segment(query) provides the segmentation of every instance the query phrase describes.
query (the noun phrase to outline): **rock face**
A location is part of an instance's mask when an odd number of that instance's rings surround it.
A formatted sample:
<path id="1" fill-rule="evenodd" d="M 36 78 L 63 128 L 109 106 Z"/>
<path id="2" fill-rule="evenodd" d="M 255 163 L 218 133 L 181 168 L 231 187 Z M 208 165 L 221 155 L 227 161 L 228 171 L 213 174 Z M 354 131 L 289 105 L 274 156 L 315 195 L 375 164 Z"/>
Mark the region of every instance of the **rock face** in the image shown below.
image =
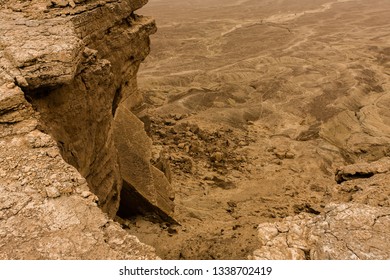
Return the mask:
<path id="1" fill-rule="evenodd" d="M 284 218 L 281 222 L 260 224 L 258 229 L 261 248 L 255 251 L 253 255 L 253 259 L 381 259 L 390 259 L 390 248 L 387 241 L 390 237 L 390 210 L 388 182 L 390 178 L 388 158 L 384 158 L 376 162 L 370 163 L 362 163 L 346 166 L 339 169 L 336 174 L 336 180 L 341 183 L 330 188 L 332 199 L 338 202 L 329 204 L 321 215 L 315 216 L 303 212 L 297 216 Z"/>
<path id="2" fill-rule="evenodd" d="M 119 143 L 115 143 L 113 135 L 124 133 L 123 123 L 113 125 L 117 109 L 123 107 L 130 111 L 141 104 L 143 98 L 137 90 L 136 75 L 140 63 L 149 52 L 149 35 L 155 32 L 155 25 L 153 19 L 137 16 L 133 12 L 144 5 L 147 1 L 115 1 L 68 4 L 60 9 L 58 3 L 52 1 L 52 6 L 46 7 L 46 2 L 38 2 L 22 6 L 19 12 L 12 12 L 15 8 L 12 2 L 6 2 L 1 18 L 2 34 L 1 40 L 4 65 L 8 65 L 7 70 L 10 74 L 10 82 L 15 81 L 23 90 L 26 96 L 40 114 L 41 129 L 55 138 L 66 161 L 76 167 L 87 180 L 92 190 L 99 198 L 99 203 L 103 210 L 113 217 L 119 208 L 123 174 L 132 173 L 136 177 L 143 176 L 144 169 L 149 170 L 150 149 L 146 140 L 146 151 L 142 156 L 146 164 L 135 175 L 131 165 L 120 165 L 121 156 L 127 157 L 127 150 Z M 165 193 L 160 193 L 167 202 L 164 206 L 159 206 L 157 197 L 148 197 L 153 208 L 161 209 L 168 216 L 172 214 L 173 204 L 169 198 L 165 199 Z M 149 188 L 156 188 L 160 186 L 126 184 L 139 193 Z M 134 130 L 138 141 L 142 143 L 146 135 L 140 124 Z M 121 146 L 121 151 L 117 153 L 117 146 Z"/>
<path id="3" fill-rule="evenodd" d="M 147 214 L 145 211 L 150 210 L 149 204 L 154 206 L 154 212 L 165 220 L 174 222 L 174 220 L 165 209 L 171 209 L 172 202 L 174 199 L 174 195 L 168 180 L 162 172 L 150 164 L 151 159 L 152 141 L 145 133 L 143 129 L 143 123 L 126 108 L 122 106 L 117 109 L 114 121 L 114 139 L 119 155 L 119 160 L 121 175 L 124 181 L 121 206 L 119 210 L 119 215 L 124 216 L 136 212 Z"/>
<path id="4" fill-rule="evenodd" d="M 115 223 L 97 207 L 98 198 L 89 189 L 87 182 L 74 167 L 66 163 L 61 156 L 59 148 L 53 138 L 37 129 L 39 123 L 36 114 L 29 103 L 25 100 L 23 92 L 16 86 L 2 84 L 0 88 L 0 227 L 0 259 L 157 259 L 153 249 L 139 242 L 137 238 L 126 234 L 119 224 Z"/>
<path id="5" fill-rule="evenodd" d="M 168 182 L 162 173 L 150 165 L 151 145 L 140 121 L 133 115 L 132 110 L 141 105 L 142 95 L 137 91 L 136 76 L 139 65 L 149 51 L 149 35 L 155 32 L 156 28 L 152 19 L 135 15 L 134 11 L 146 4 L 147 0 L 103 1 L 47 1 L 35 0 L 24 3 L 10 0 L 0 2 L 0 168 L 0 188 L 1 258 L 57 259 L 62 258 L 102 259 L 111 258 L 157 258 L 151 248 L 142 244 L 135 238 L 124 233 L 118 225 L 108 219 L 116 215 L 120 206 L 128 214 L 153 212 L 163 219 L 173 220 L 173 195 Z M 139 152 L 134 152 L 133 148 L 141 148 Z M 134 195 L 144 200 L 133 199 Z"/>

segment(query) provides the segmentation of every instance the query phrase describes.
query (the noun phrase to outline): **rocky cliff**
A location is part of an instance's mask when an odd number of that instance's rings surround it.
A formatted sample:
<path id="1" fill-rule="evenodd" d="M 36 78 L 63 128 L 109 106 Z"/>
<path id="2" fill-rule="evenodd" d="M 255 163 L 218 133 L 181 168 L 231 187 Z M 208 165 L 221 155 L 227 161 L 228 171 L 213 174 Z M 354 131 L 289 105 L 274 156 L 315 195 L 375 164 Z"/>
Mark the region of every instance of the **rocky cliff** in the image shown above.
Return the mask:
<path id="1" fill-rule="evenodd" d="M 149 35 L 157 31 L 153 19 L 136 15 L 134 11 L 146 4 L 146 0 L 83 1 L 63 0 L 46 1 L 38 0 L 23 2 L 11 1 L 0 1 L 0 190 L 0 257 L 4 259 L 15 258 L 43 259 L 74 258 L 156 258 L 153 249 L 140 243 L 136 238 L 128 235 L 115 223 L 110 220 L 119 211 L 124 216 L 137 213 L 152 214 L 158 218 L 173 221 L 173 194 L 169 183 L 162 172 L 150 164 L 151 152 L 151 142 L 144 131 L 143 124 L 133 113 L 142 103 L 142 97 L 137 88 L 136 75 L 139 65 L 149 51 Z"/>

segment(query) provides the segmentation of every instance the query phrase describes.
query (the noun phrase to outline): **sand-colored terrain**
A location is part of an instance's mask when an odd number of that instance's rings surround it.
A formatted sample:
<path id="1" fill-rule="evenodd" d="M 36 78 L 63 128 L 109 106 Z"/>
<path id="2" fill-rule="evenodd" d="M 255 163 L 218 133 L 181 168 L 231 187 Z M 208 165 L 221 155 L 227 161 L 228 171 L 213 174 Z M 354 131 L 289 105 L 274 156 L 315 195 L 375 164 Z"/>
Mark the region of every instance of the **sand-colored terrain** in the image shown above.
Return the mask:
<path id="1" fill-rule="evenodd" d="M 390 151 L 390 116 L 388 112 L 390 85 L 390 2 L 386 0 L 357 0 L 343 1 L 321 0 L 250 0 L 246 1 L 151 0 L 141 13 L 155 17 L 159 31 L 152 37 L 152 52 L 139 71 L 139 88 L 144 92 L 146 105 L 140 110 L 150 134 L 154 142 L 156 152 L 164 152 L 171 168 L 165 172 L 171 175 L 176 194 L 176 216 L 180 226 L 153 223 L 151 218 L 137 217 L 129 221 L 129 231 L 145 242 L 154 246 L 161 257 L 168 259 L 245 259 L 258 247 L 257 228 L 260 223 L 277 221 L 303 212 L 318 216 L 329 202 L 349 200 L 341 195 L 337 196 L 332 193 L 337 168 L 351 163 L 370 162 L 388 156 Z M 384 193 L 375 198 L 381 206 L 389 207 L 388 194 Z"/>

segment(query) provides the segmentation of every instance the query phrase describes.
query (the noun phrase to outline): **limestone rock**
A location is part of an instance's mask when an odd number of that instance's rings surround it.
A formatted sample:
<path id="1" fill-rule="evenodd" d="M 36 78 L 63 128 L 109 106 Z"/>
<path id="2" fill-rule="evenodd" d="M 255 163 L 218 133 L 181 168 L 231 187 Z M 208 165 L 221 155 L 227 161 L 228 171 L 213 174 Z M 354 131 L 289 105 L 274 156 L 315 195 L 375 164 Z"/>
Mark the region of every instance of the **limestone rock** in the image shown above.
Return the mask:
<path id="1" fill-rule="evenodd" d="M 262 247 L 254 253 L 254 258 L 259 259 L 388 259 L 390 255 L 390 247 L 386 241 L 390 236 L 390 190 L 388 183 L 390 179 L 389 164 L 389 159 L 386 157 L 374 162 L 353 164 L 338 168 L 335 179 L 340 183 L 328 188 L 328 194 L 332 203 L 326 206 L 323 212 L 316 216 L 305 213 L 292 217 L 288 217 L 277 223 L 268 223 L 259 225 L 258 231 Z"/>
<path id="2" fill-rule="evenodd" d="M 152 162 L 155 167 L 159 170 L 164 173 L 165 176 L 169 183 L 173 182 L 172 181 L 172 173 L 169 161 L 169 157 L 167 153 L 162 147 L 157 145 L 158 146 L 153 146 L 152 155 Z"/>
<path id="3" fill-rule="evenodd" d="M 164 219 L 172 220 L 173 216 L 173 203 L 170 197 L 173 197 L 172 193 L 172 189 L 167 179 L 162 172 L 150 165 L 152 146 L 151 140 L 143 129 L 143 123 L 128 110 L 122 106 L 119 106 L 116 112 L 114 123 L 114 140 L 118 153 L 120 166 L 121 176 L 125 182 L 124 187 L 121 198 L 123 205 L 120 210 L 122 216 L 127 214 L 126 208 L 131 209 L 135 207 L 130 204 L 137 204 L 133 197 L 137 194 L 145 199 L 143 208 L 131 212 L 155 212 Z"/>
<path id="4" fill-rule="evenodd" d="M 8 0 L 0 2 L 0 212 L 0 259 L 157 259 L 154 249 L 139 242 L 137 238 L 129 235 L 109 218 L 115 216 L 121 202 L 122 178 L 117 148 L 114 142 L 114 116 L 117 110 L 130 110 L 139 105 L 143 98 L 136 85 L 136 75 L 139 65 L 149 52 L 149 35 L 155 32 L 156 28 L 152 19 L 136 15 L 134 11 L 146 4 L 147 0 L 103 1 L 51 1 L 35 0 L 27 2 Z M 149 179 L 162 185 L 159 194 L 172 203 L 169 183 L 165 182 L 149 163 L 142 166 L 149 174 Z M 141 135 L 145 134 L 143 126 L 135 126 L 132 132 Z M 164 201 L 152 196 L 143 199 L 152 199 L 162 205 Z M 147 153 L 151 146 L 145 141 L 143 150 Z M 120 149 L 123 155 L 132 151 Z M 138 170 L 137 176 L 143 176 L 142 170 Z M 153 183 L 142 187 L 155 187 Z"/>
<path id="5" fill-rule="evenodd" d="M 62 155 L 66 161 L 76 167 L 87 180 L 92 190 L 99 198 L 99 204 L 112 218 L 119 207 L 122 181 L 119 169 L 117 153 L 112 136 L 112 124 L 115 111 L 120 103 L 125 107 L 131 109 L 143 101 L 136 85 L 136 74 L 140 63 L 149 52 L 149 35 L 155 32 L 155 25 L 152 19 L 135 15 L 134 11 L 146 4 L 147 0 L 69 2 L 54 1 L 48 10 L 45 2 L 38 0 L 20 7 L 17 12 L 7 8 L 19 6 L 17 2 L 9 0 L 4 2 L 0 11 L 0 40 L 1 84 L 15 92 L 19 90 L 14 84 L 24 89 L 19 98 L 26 96 L 40 114 L 40 127 L 46 132 L 53 136 L 61 148 Z M 8 123 L 21 120 L 24 111 L 12 104 L 7 104 L 5 99 L 2 111 L 13 110 L 13 114 L 4 114 L 0 121 Z M 17 104 L 25 102 L 19 100 Z"/>
<path id="6" fill-rule="evenodd" d="M 294 217 L 289 217 L 278 223 L 268 223 L 259 225 L 259 237 L 263 246 L 254 252 L 253 259 L 295 259 L 299 260 L 306 259 L 331 259 L 335 260 L 344 259 L 349 259 L 353 260 L 362 259 L 388 259 L 390 256 L 390 247 L 387 241 L 390 237 L 390 208 L 379 208 L 361 204 L 351 203 L 346 204 L 332 204 L 327 207 L 324 214 L 314 217 L 304 213 Z"/>
<path id="7" fill-rule="evenodd" d="M 75 168 L 64 162 L 54 140 L 47 135 L 30 126 L 29 130 L 10 129 L 15 133 L 10 137 L 0 137 L 0 259 L 153 259 L 157 258 L 152 248 L 141 243 L 134 237 L 129 235 L 117 224 L 111 221 L 97 206 L 96 201 L 91 195 L 87 196 L 88 187 L 85 181 Z M 28 120 L 23 120 L 16 124 L 11 124 L 13 128 Z M 0 130 L 2 131 L 9 124 L 0 124 Z M 25 118 L 35 118 L 31 115 Z M 40 146 L 36 143 L 45 143 Z"/>
<path id="8" fill-rule="evenodd" d="M 367 178 L 371 177 L 376 174 L 390 172 L 390 158 L 385 157 L 375 162 L 369 163 L 359 163 L 342 167 L 337 170 L 335 180 L 339 183 L 350 180 L 360 178 Z"/>
<path id="9" fill-rule="evenodd" d="M 390 207 L 390 190 L 388 183 L 390 179 L 389 158 L 385 157 L 375 162 L 354 164 L 345 166 L 338 169 L 336 175 L 336 180 L 340 183 L 328 189 L 329 190 L 333 200 L 347 202 L 351 201 L 368 205 L 375 207 Z"/>

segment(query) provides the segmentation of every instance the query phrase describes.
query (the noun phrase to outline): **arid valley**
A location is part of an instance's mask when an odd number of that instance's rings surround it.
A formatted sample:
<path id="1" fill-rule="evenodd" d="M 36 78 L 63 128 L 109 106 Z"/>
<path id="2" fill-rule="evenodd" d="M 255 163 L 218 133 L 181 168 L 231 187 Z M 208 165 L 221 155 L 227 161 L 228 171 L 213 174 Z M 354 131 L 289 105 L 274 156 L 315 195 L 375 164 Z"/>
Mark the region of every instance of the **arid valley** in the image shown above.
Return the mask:
<path id="1" fill-rule="evenodd" d="M 259 224 L 276 221 L 305 212 L 315 215 L 321 214 L 328 203 L 352 201 L 355 193 L 336 184 L 335 175 L 337 168 L 350 164 L 372 162 L 388 156 L 390 145 L 389 85 L 390 65 L 390 3 L 386 1 L 297 1 L 293 0 L 201 1 L 151 0 L 139 13 L 155 17 L 158 30 L 151 38 L 151 53 L 141 67 L 138 77 L 139 88 L 144 92 L 147 108 L 141 112 L 151 116 L 149 130 L 157 150 L 165 150 L 171 166 L 172 182 L 176 192 L 176 215 L 181 226 L 173 227 L 157 225 L 139 218 L 135 220 L 129 230 L 145 242 L 154 246 L 164 259 L 246 259 L 259 245 L 257 230 Z M 389 188 L 371 191 L 366 199 L 370 205 L 389 207 Z"/>

